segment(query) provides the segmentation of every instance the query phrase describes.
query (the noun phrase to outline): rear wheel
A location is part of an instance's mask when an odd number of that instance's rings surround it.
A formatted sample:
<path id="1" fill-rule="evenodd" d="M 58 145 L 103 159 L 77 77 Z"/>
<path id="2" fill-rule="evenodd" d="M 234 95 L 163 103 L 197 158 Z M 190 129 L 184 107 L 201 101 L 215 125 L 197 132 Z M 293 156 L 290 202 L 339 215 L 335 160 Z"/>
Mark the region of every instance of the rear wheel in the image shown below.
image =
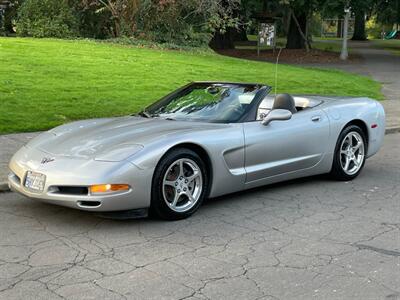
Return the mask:
<path id="1" fill-rule="evenodd" d="M 152 188 L 151 211 L 159 217 L 164 219 L 175 220 L 186 218 L 193 214 L 199 207 L 207 194 L 208 184 L 208 178 L 205 164 L 198 154 L 191 150 L 184 148 L 178 148 L 171 151 L 161 160 L 156 168 L 153 178 Z"/>
<path id="2" fill-rule="evenodd" d="M 350 125 L 343 130 L 340 135 L 337 142 L 331 174 L 335 179 L 344 181 L 353 179 L 358 176 L 364 166 L 367 148 L 366 138 L 364 133 L 361 128 L 355 125 Z"/>

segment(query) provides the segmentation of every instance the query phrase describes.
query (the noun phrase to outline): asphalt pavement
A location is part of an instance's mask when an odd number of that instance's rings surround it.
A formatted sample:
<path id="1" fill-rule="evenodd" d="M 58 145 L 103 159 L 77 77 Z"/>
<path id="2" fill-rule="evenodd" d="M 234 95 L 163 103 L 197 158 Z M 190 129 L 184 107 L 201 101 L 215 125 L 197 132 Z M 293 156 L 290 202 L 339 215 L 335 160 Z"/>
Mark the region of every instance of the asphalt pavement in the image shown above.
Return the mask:
<path id="1" fill-rule="evenodd" d="M 357 60 L 339 63 L 314 64 L 311 66 L 315 67 L 317 66 L 330 69 L 335 68 L 362 75 L 371 77 L 382 84 L 382 92 L 386 100 L 381 102 L 385 108 L 386 116 L 386 128 L 392 131 L 399 131 L 400 127 L 400 55 L 397 55 L 388 50 L 382 49 L 377 46 L 371 41 L 351 41 L 350 39 L 348 44 L 352 54 L 355 54 L 361 57 L 361 60 Z M 341 44 L 341 40 L 318 40 L 319 42 L 336 43 Z M 337 94 L 341 94 L 339 90 Z"/>
<path id="2" fill-rule="evenodd" d="M 102 219 L 92 214 L 41 203 L 13 193 L 0 193 L 0 299 L 262 299 L 400 299 L 400 134 L 386 135 L 384 148 L 375 156 L 368 160 L 362 174 L 353 182 L 337 182 L 321 176 L 283 183 L 209 200 L 201 208 L 198 213 L 186 220 L 171 222 L 149 219 L 122 221 Z"/>

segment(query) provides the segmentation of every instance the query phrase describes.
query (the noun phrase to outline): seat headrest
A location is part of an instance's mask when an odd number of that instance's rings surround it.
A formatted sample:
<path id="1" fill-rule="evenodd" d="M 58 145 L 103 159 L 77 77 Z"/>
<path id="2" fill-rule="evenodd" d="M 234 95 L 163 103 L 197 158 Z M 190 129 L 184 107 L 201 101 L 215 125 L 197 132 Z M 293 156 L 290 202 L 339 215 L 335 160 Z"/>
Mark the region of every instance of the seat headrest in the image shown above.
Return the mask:
<path id="1" fill-rule="evenodd" d="M 296 113 L 297 111 L 296 106 L 295 108 L 295 103 L 294 99 L 291 95 L 287 94 L 280 94 L 278 95 L 277 95 L 274 101 L 272 109 L 285 109 L 291 111 L 292 113 Z"/>

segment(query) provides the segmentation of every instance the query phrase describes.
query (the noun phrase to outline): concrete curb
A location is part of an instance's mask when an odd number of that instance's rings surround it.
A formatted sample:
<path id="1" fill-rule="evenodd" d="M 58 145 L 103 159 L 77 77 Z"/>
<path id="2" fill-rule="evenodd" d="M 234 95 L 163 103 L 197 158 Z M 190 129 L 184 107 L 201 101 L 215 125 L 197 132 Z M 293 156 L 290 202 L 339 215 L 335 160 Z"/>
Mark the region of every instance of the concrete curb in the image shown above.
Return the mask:
<path id="1" fill-rule="evenodd" d="M 394 127 L 386 128 L 385 133 L 386 135 L 389 134 L 399 133 L 400 131 L 400 126 L 398 126 Z M 9 187 L 7 182 L 0 182 L 0 192 L 6 192 L 10 191 Z"/>

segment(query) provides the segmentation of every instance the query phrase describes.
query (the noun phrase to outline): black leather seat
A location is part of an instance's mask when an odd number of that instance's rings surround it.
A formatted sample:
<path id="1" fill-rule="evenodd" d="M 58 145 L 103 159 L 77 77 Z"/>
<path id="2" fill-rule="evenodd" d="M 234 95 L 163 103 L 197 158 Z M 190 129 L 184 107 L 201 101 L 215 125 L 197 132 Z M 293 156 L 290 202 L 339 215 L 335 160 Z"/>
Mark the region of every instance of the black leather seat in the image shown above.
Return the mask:
<path id="1" fill-rule="evenodd" d="M 295 106 L 295 102 L 293 97 L 291 95 L 287 94 L 280 94 L 278 95 L 277 95 L 274 101 L 272 109 L 283 109 L 291 111 L 292 113 L 293 114 L 297 112 L 297 110 Z"/>

